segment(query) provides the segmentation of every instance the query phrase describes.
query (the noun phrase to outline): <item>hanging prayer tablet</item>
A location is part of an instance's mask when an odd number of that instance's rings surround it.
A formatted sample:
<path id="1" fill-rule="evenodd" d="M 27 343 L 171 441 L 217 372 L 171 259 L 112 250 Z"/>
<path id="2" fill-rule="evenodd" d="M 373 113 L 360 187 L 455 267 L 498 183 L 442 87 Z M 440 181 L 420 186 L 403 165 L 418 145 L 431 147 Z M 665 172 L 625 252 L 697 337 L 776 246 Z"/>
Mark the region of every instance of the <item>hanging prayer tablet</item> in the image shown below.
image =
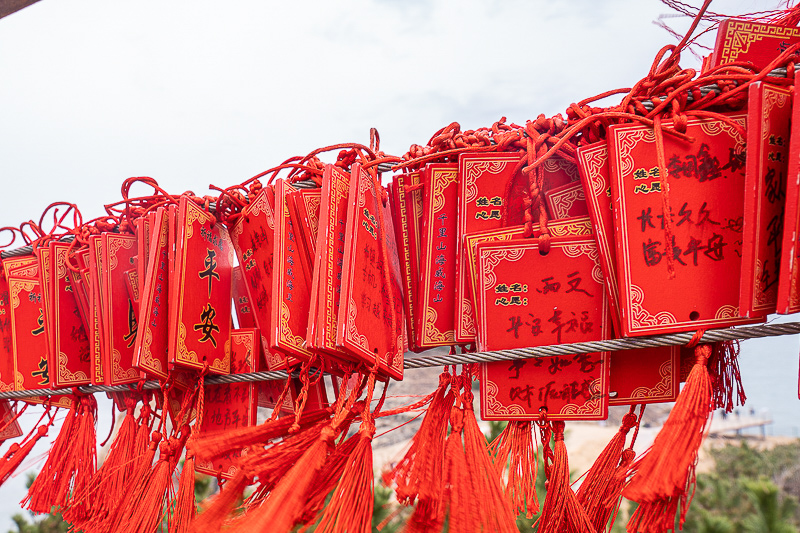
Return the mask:
<path id="1" fill-rule="evenodd" d="M 199 434 L 247 427 L 256 425 L 257 405 L 257 383 L 241 383 L 205 385 L 204 398 L 204 411 Z M 256 329 L 249 328 L 231 331 L 230 369 L 232 374 L 250 373 L 259 371 L 260 348 L 258 344 L 261 336 Z M 218 475 L 229 480 L 236 472 L 235 461 L 242 455 L 247 453 L 247 448 L 217 458 L 208 462 L 197 460 L 195 471 L 210 475 Z"/>
<path id="2" fill-rule="evenodd" d="M 456 244 L 456 254 L 457 272 L 455 292 L 456 301 L 455 314 L 455 338 L 457 342 L 472 342 L 476 335 L 475 312 L 473 308 L 468 277 L 468 264 L 463 239 L 466 234 L 493 230 L 505 226 L 521 224 L 523 220 L 510 221 L 506 209 L 511 184 L 520 174 L 518 170 L 520 155 L 516 153 L 463 153 L 459 157 L 457 192 L 458 196 L 458 230 Z"/>
<path id="3" fill-rule="evenodd" d="M 12 336 L 12 347 L 15 364 L 15 390 L 21 391 L 51 387 L 48 365 L 47 340 L 45 332 L 45 322 L 40 281 L 35 277 L 16 277 L 9 274 L 8 279 L 11 308 Z"/>
<path id="4" fill-rule="evenodd" d="M 464 235 L 463 243 L 468 269 L 467 274 L 469 278 L 469 298 L 473 299 L 472 295 L 479 293 L 478 271 L 476 247 L 480 242 L 491 242 L 504 241 L 523 238 L 525 234 L 525 226 L 515 226 L 488 231 L 472 233 Z M 550 221 L 547 226 L 551 236 L 558 237 L 592 235 L 593 227 L 588 217 L 578 217 L 566 219 Z M 537 238 L 541 232 L 537 223 L 532 226 L 532 235 Z M 473 303 L 473 310 L 477 306 Z"/>
<path id="5" fill-rule="evenodd" d="M 170 286 L 169 304 L 175 321 L 170 328 L 169 356 L 175 365 L 185 368 L 201 370 L 207 366 L 209 372 L 217 374 L 228 374 L 230 367 L 230 348 L 232 285 L 232 274 L 234 251 L 227 229 L 221 224 L 216 223 L 214 217 L 186 197 L 181 197 L 178 212 L 174 277 L 176 284 Z"/>
<path id="6" fill-rule="evenodd" d="M 395 175 L 393 181 L 394 194 L 392 198 L 394 207 L 393 212 L 396 239 L 403 277 L 403 286 L 406 297 L 404 299 L 404 309 L 407 337 L 412 344 L 412 349 L 417 349 L 414 344 L 416 337 L 416 310 L 418 295 L 420 256 L 421 251 L 420 242 L 422 203 L 422 196 L 420 190 L 408 191 L 408 187 L 419 186 L 420 171 Z"/>
<path id="7" fill-rule="evenodd" d="M 655 136 L 651 128 L 637 125 L 612 125 L 609 129 L 609 149 L 612 173 L 612 195 L 616 204 L 615 230 L 621 303 L 622 334 L 626 336 L 647 335 L 731 326 L 756 321 L 739 317 L 739 281 L 741 277 L 742 220 L 744 213 L 744 138 L 741 131 L 720 119 L 688 119 L 686 134 L 695 139 L 694 143 L 683 142 L 665 134 L 663 140 L 666 169 L 659 168 Z M 671 216 L 671 236 L 667 236 L 669 225 L 662 226 L 667 199 Z M 741 126 L 745 125 L 745 116 L 740 115 L 729 118 Z M 662 189 L 668 174 L 668 198 L 662 198 Z M 664 121 L 664 126 L 671 127 L 670 121 Z"/>
<path id="8" fill-rule="evenodd" d="M 55 358 L 53 342 L 53 315 L 52 308 L 53 290 L 51 272 L 50 250 L 46 244 L 39 246 L 34 246 L 34 252 L 37 258 L 38 264 L 37 274 L 40 281 L 40 286 L 45 324 L 45 331 L 47 342 L 48 363 L 50 370 L 54 368 Z"/>
<path id="9" fill-rule="evenodd" d="M 262 189 L 251 203 L 244 208 L 239 218 L 230 230 L 231 237 L 246 283 L 255 323 L 261 333 L 261 345 L 265 359 L 267 369 L 272 371 L 286 368 L 287 362 L 286 356 L 270 348 L 272 325 L 272 286 L 274 254 L 274 190 L 271 185 Z"/>
<path id="10" fill-rule="evenodd" d="M 577 161 L 589 213 L 592 223 L 598 248 L 598 253 L 615 334 L 621 335 L 619 294 L 614 227 L 614 216 L 611 198 L 611 186 L 609 176 L 608 148 L 606 141 L 577 147 Z"/>
<path id="11" fill-rule="evenodd" d="M 503 361 L 482 364 L 480 377 L 481 417 L 485 420 L 539 420 L 542 413 L 546 412 L 548 420 L 602 420 L 608 417 L 608 402 L 609 372 L 608 357 L 604 352 Z"/>
<path id="12" fill-rule="evenodd" d="M 437 346 L 452 345 L 455 341 L 455 312 L 456 268 L 458 171 L 456 164 L 429 164 L 425 170 L 425 191 L 423 209 L 421 273 L 419 292 L 419 306 L 417 310 L 416 345 L 420 348 L 429 348 Z"/>
<path id="13" fill-rule="evenodd" d="M 593 237 L 567 237 L 551 240 L 549 253 L 540 254 L 539 239 L 520 239 L 501 242 L 485 242 L 477 245 L 479 279 L 483 281 L 478 287 L 478 351 L 487 351 L 600 340 L 607 338 L 607 304 L 604 295 L 602 274 L 598 263 L 597 248 Z"/>
<path id="14" fill-rule="evenodd" d="M 740 287 L 740 315 L 751 317 L 765 316 L 776 311 L 783 238 L 784 217 L 792 95 L 792 88 L 756 82 L 749 86 L 747 148 L 742 256 L 742 275 Z"/>
<path id="15" fill-rule="evenodd" d="M 772 24 L 747 20 L 725 19 L 719 25 L 714 51 L 711 57 L 709 68 L 736 62 L 752 62 L 757 72 L 763 69 L 783 51 L 790 46 L 800 42 L 800 28 L 777 24 Z"/>
<path id="16" fill-rule="evenodd" d="M 678 397 L 680 378 L 680 347 L 674 346 L 614 351 L 610 353 L 609 405 L 625 405 L 672 402 Z"/>
<path id="17" fill-rule="evenodd" d="M 89 339 L 82 320 L 68 272 L 67 262 L 70 244 L 65 242 L 51 242 L 49 246 L 50 252 L 51 279 L 53 284 L 52 302 L 53 320 L 53 351 L 49 365 L 52 370 L 51 378 L 53 386 L 59 388 L 91 384 L 91 363 Z"/>
<path id="18" fill-rule="evenodd" d="M 14 390 L 14 358 L 12 345 L 13 341 L 11 315 L 11 308 L 10 295 L 8 283 L 3 265 L 4 261 L 0 260 L 0 392 L 9 392 Z"/>
<path id="19" fill-rule="evenodd" d="M 125 272 L 131 269 L 137 249 L 135 236 L 110 233 L 103 233 L 101 237 L 102 255 L 102 266 L 100 279 L 104 334 L 106 350 L 103 361 L 105 384 L 110 386 L 136 382 L 140 377 L 139 372 L 133 365 L 133 358 L 137 329 L 134 305 L 125 283 Z"/>
<path id="20" fill-rule="evenodd" d="M 148 256 L 149 257 L 142 290 L 136 339 L 134 347 L 134 366 L 150 377 L 165 380 L 169 377 L 168 359 L 169 333 L 169 296 L 170 292 L 169 279 L 169 211 L 163 207 L 156 210 L 152 221 Z"/>
<path id="21" fill-rule="evenodd" d="M 389 208 L 383 205 L 382 189 L 374 176 L 355 163 L 351 175 L 342 287 L 342 300 L 339 310 L 337 343 L 353 357 L 371 368 L 377 363 L 377 371 L 399 381 L 403 379 L 403 351 L 402 281 Z"/>
<path id="22" fill-rule="evenodd" d="M 239 328 L 254 328 L 256 327 L 251 304 L 248 293 L 245 279 L 243 274 L 241 265 L 237 265 L 232 272 L 233 286 L 232 291 L 234 304 L 234 308 L 236 312 L 236 317 Z"/>
<path id="23" fill-rule="evenodd" d="M 89 252 L 86 257 L 88 266 L 88 279 L 90 287 L 90 308 L 92 319 L 89 330 L 92 365 L 92 385 L 105 385 L 105 375 L 103 362 L 106 358 L 105 354 L 107 350 L 105 342 L 106 337 L 104 331 L 106 327 L 103 311 L 103 305 L 104 297 L 103 292 L 104 288 L 101 282 L 103 269 L 102 260 L 102 235 L 92 235 L 89 239 Z"/>
<path id="24" fill-rule="evenodd" d="M 340 304 L 342 269 L 344 260 L 345 230 L 347 215 L 350 176 L 337 166 L 326 165 L 323 176 L 320 212 L 320 223 L 314 268 L 310 305 L 310 312 L 313 316 L 310 333 L 307 339 L 309 349 L 318 350 L 334 356 L 338 353 L 336 341 L 338 315 Z"/>
<path id="25" fill-rule="evenodd" d="M 583 187 L 580 182 L 572 182 L 549 190 L 544 193 L 546 199 L 548 212 L 552 218 L 560 219 L 564 218 L 584 216 L 588 215 L 588 211 Z"/>
<path id="26" fill-rule="evenodd" d="M 275 208 L 274 270 L 272 288 L 272 322 L 271 347 L 305 362 L 312 354 L 305 344 L 308 324 L 311 280 L 308 272 L 301 263 L 306 260 L 299 235 L 291 219 L 288 194 L 295 191 L 294 187 L 284 180 L 278 180 L 275 185 Z"/>
<path id="27" fill-rule="evenodd" d="M 783 235 L 781 249 L 781 264 L 778 290 L 777 313 L 788 314 L 800 312 L 800 156 L 800 96 L 795 90 L 792 97 L 791 133 L 789 137 L 785 210 Z M 795 88 L 800 81 L 800 71 L 795 76 Z"/>

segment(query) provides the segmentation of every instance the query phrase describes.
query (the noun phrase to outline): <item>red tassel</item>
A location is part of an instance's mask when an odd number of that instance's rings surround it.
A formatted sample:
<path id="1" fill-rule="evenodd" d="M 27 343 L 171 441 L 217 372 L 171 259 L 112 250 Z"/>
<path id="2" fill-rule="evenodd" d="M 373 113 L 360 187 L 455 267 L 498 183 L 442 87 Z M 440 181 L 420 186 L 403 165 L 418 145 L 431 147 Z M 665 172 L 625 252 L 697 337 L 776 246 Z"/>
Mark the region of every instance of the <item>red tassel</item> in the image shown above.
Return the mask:
<path id="1" fill-rule="evenodd" d="M 746 395 L 742 385 L 740 371 L 738 363 L 739 345 L 738 341 L 722 341 L 714 344 L 708 366 L 711 377 L 714 403 L 714 409 L 724 409 L 729 413 L 733 411 L 735 405 L 744 405 L 746 401 Z"/>
<path id="2" fill-rule="evenodd" d="M 373 371 L 369 377 L 362 423 L 357 435 L 353 450 L 345 465 L 344 471 L 316 530 L 321 533 L 371 531 L 374 497 L 374 482 L 372 442 L 376 429 L 370 409 L 375 383 L 375 374 Z M 383 397 L 376 410 L 379 410 L 383 402 Z"/>
<path id="3" fill-rule="evenodd" d="M 393 479 L 396 485 L 396 498 L 402 505 L 411 505 L 417 498 L 417 505 L 414 512 L 414 520 L 419 523 L 430 523 L 432 527 L 437 523 L 441 523 L 443 514 L 441 507 L 445 456 L 445 446 L 448 422 L 455 397 L 448 389 L 452 376 L 446 371 L 439 376 L 439 384 L 418 431 L 413 437 L 408 451 L 391 472 L 384 475 L 384 481 L 388 486 Z"/>
<path id="4" fill-rule="evenodd" d="M 585 512 L 578 502 L 576 497 L 570 486 L 568 457 L 564 439 L 564 422 L 552 422 L 552 429 L 554 442 L 553 451 L 549 453 L 549 429 L 544 432 L 543 439 L 546 461 L 549 457 L 552 462 L 544 465 L 547 476 L 547 491 L 538 526 L 538 533 L 560 533 L 569 529 L 581 532 L 592 532 L 596 531 Z"/>
<path id="5" fill-rule="evenodd" d="M 48 425 L 41 425 L 36 430 L 21 446 L 14 442 L 6 453 L 0 466 L 0 486 L 13 474 L 35 445 L 42 437 L 46 435 L 49 427 Z"/>
<path id="6" fill-rule="evenodd" d="M 355 401 L 362 389 L 355 386 L 346 401 L 344 392 L 348 379 L 343 381 L 335 416 L 329 425 L 323 428 L 319 435 L 270 492 L 269 496 L 259 507 L 251 508 L 246 515 L 232 526 L 231 531 L 249 532 L 256 531 L 290 531 L 298 522 L 303 512 L 308 496 L 312 492 L 311 486 L 324 465 L 342 426 L 346 420 Z"/>
<path id="7" fill-rule="evenodd" d="M 30 488 L 26 497 L 21 503 L 34 513 L 49 513 L 56 504 L 58 497 L 57 488 L 64 471 L 63 465 L 67 459 L 74 441 L 73 433 L 79 413 L 80 400 L 75 396 L 59 433 L 51 448 L 46 461 Z"/>
<path id="8" fill-rule="evenodd" d="M 252 482 L 245 474 L 242 469 L 239 469 L 232 479 L 226 483 L 224 489 L 209 499 L 207 504 L 205 501 L 201 507 L 201 511 L 190 524 L 189 531 L 193 533 L 207 533 L 219 531 L 241 498 L 245 487 Z"/>
<path id="9" fill-rule="evenodd" d="M 512 506 L 513 512 L 517 515 L 524 512 L 529 519 L 539 512 L 539 505 L 535 486 L 537 474 L 537 451 L 532 432 L 532 426 L 531 422 L 511 421 L 490 445 L 490 450 L 495 466 L 498 470 L 498 474 L 502 476 L 508 465 L 508 476 L 505 490 L 505 494 Z"/>
<path id="10" fill-rule="evenodd" d="M 480 531 L 480 527 L 471 508 L 471 481 L 468 476 L 468 467 L 462 441 L 464 422 L 464 414 L 463 409 L 457 406 L 452 406 L 450 418 L 451 431 L 446 440 L 445 447 L 445 474 L 444 499 L 448 512 L 450 529 L 454 531 Z M 441 529 L 432 529 L 433 532 Z M 444 521 L 442 516 L 441 524 Z"/>
<path id="11" fill-rule="evenodd" d="M 576 494 L 577 499 L 598 532 L 604 530 L 608 522 L 609 515 L 606 503 L 614 492 L 615 486 L 615 474 L 620 463 L 627 435 L 631 428 L 637 424 L 637 418 L 634 413 L 635 406 L 631 406 L 631 411 L 624 416 L 619 430 L 600 454 L 587 473 Z"/>
<path id="12" fill-rule="evenodd" d="M 136 420 L 134 414 L 136 399 L 126 396 L 126 415 L 103 463 L 92 478 L 85 494 L 77 494 L 76 499 L 87 502 L 90 513 L 83 517 L 77 517 L 70 511 L 64 513 L 65 520 L 70 521 L 77 530 L 90 530 L 93 524 L 103 521 L 118 501 L 123 498 L 128 487 L 129 478 L 134 468 L 133 460 L 135 439 L 137 430 Z"/>
<path id="13" fill-rule="evenodd" d="M 178 445 L 177 440 L 172 438 L 167 441 L 162 441 L 159 446 L 159 459 L 153 469 L 138 487 L 133 490 L 131 498 L 131 505 L 127 506 L 126 511 L 117 516 L 115 531 L 123 530 L 133 533 L 151 533 L 156 530 L 164 515 L 164 509 L 169 499 L 169 491 L 172 473 L 171 459 Z"/>
<path id="14" fill-rule="evenodd" d="M 693 470 L 699 448 L 703 440 L 709 418 L 712 411 L 712 384 L 707 365 L 712 350 L 709 345 L 700 345 L 695 349 L 696 361 L 687 379 L 685 386 L 651 448 L 637 464 L 637 472 L 623 492 L 626 498 L 642 503 L 675 498 L 683 494 Z"/>
<path id="15" fill-rule="evenodd" d="M 49 512 L 53 506 L 60 511 L 72 503 L 72 495 L 83 495 L 88 491 L 89 483 L 96 470 L 96 438 L 95 434 L 96 402 L 92 395 L 76 398 L 59 435 L 41 472 L 30 488 L 27 499 L 28 508 L 36 512 Z M 88 514 L 89 509 L 84 502 L 75 501 L 70 513 L 79 520 Z"/>
<path id="16" fill-rule="evenodd" d="M 354 454 L 361 437 L 360 432 L 348 438 L 342 443 L 337 446 L 334 452 L 329 458 L 315 481 L 311 492 L 306 503 L 300 522 L 306 524 L 314 523 L 317 517 L 325 505 L 327 498 L 335 488 L 341 478 L 350 459 Z"/>
<path id="17" fill-rule="evenodd" d="M 482 503 L 471 508 L 478 511 L 479 521 L 483 531 L 518 533 L 514 515 L 512 514 L 510 501 L 506 498 L 498 471 L 493 465 L 487 449 L 486 439 L 478 425 L 473 408 L 473 395 L 471 391 L 471 379 L 469 370 L 465 369 L 466 375 L 463 398 L 464 404 L 464 447 L 468 469 L 474 494 L 473 498 Z"/>
<path id="18" fill-rule="evenodd" d="M 191 444 L 187 447 L 186 456 L 181 471 L 178 488 L 175 498 L 175 508 L 173 513 L 169 520 L 168 527 L 169 533 L 184 533 L 188 532 L 190 523 L 194 518 L 196 514 L 195 495 L 195 456 Z"/>
<path id="19" fill-rule="evenodd" d="M 294 422 L 293 417 L 282 417 L 274 420 L 270 420 L 258 426 L 248 427 L 225 431 L 213 432 L 198 438 L 195 448 L 196 455 L 203 460 L 210 460 L 235 450 L 259 445 L 263 445 L 272 440 L 287 435 Z M 304 413 L 301 419 L 301 428 L 307 428 L 330 417 L 331 412 L 328 408 Z"/>

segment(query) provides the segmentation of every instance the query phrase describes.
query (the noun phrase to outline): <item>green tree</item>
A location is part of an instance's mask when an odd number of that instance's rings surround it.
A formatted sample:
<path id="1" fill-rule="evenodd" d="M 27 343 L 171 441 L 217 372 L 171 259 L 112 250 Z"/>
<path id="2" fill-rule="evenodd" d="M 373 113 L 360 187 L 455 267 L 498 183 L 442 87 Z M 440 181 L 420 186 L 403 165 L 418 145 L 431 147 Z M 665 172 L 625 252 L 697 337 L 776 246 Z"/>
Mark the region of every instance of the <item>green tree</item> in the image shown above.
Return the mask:
<path id="1" fill-rule="evenodd" d="M 742 481 L 742 485 L 746 494 L 755 509 L 755 513 L 744 518 L 742 525 L 744 533 L 795 533 L 799 530 L 793 524 L 794 513 L 797 506 L 796 500 L 792 497 L 787 495 L 781 497 L 779 489 L 773 482 L 761 479 L 757 481 L 749 480 Z"/>

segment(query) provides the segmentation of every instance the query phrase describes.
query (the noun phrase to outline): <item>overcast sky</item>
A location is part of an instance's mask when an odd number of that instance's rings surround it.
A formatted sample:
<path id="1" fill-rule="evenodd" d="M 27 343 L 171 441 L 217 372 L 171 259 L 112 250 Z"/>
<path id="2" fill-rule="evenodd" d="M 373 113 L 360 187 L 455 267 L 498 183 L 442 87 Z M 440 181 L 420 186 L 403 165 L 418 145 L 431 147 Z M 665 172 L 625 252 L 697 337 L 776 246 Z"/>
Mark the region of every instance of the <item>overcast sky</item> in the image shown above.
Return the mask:
<path id="1" fill-rule="evenodd" d="M 542 113 L 551 116 L 574 102 L 609 89 L 630 86 L 646 74 L 658 49 L 677 40 L 651 22 L 670 10 L 657 0 L 479 1 L 360 0 L 291 2 L 180 0 L 43 0 L 0 21 L 0 227 L 38 218 L 45 206 L 54 201 L 75 201 L 87 218 L 101 214 L 101 205 L 118 200 L 120 183 L 129 176 L 152 176 L 169 192 L 205 193 L 209 184 L 226 186 L 238 183 L 294 155 L 303 155 L 315 148 L 339 142 L 368 142 L 369 127 L 379 128 L 384 152 L 401 156 L 412 143 L 424 144 L 434 131 L 456 120 L 465 128 L 487 126 L 502 116 L 520 124 Z M 20 476 L 0 488 L 0 532 L 24 492 Z M 717 1 L 711 9 L 731 14 L 775 7 L 776 2 Z M 682 33 L 690 22 L 684 18 L 670 18 L 669 24 Z M 106 436 L 109 413 L 104 408 L 99 433 Z M 699 65 L 690 53 L 681 62 L 686 67 Z M 791 343 L 796 364 L 797 341 Z"/>

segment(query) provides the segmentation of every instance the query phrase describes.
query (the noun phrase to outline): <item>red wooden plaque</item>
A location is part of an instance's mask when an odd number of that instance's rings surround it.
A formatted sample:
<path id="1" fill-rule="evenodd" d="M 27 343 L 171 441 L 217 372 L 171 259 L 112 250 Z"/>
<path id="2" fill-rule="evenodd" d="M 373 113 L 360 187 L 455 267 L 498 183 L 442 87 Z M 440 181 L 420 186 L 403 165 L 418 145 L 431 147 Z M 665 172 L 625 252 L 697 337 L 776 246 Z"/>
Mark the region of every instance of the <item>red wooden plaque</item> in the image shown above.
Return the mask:
<path id="1" fill-rule="evenodd" d="M 456 164 L 431 164 L 425 168 L 425 191 L 423 208 L 421 274 L 419 292 L 419 306 L 417 310 L 416 345 L 420 348 L 429 348 L 437 346 L 450 345 L 455 342 L 455 314 L 456 268 L 458 171 Z"/>
<path id="2" fill-rule="evenodd" d="M 179 366 L 192 369 L 203 369 L 206 364 L 210 373 L 227 374 L 230 370 L 230 348 L 232 285 L 232 274 L 234 251 L 227 229 L 221 224 L 215 224 L 212 216 L 186 197 L 181 197 L 177 220 L 178 230 L 174 274 L 175 284 L 170 284 L 169 307 L 175 311 L 169 314 L 175 321 L 170 329 L 169 350 L 170 361 Z"/>
<path id="3" fill-rule="evenodd" d="M 558 219 L 583 216 L 587 216 L 588 212 L 583 186 L 578 182 L 572 182 L 549 190 L 544 193 L 547 204 L 547 208 L 551 217 Z"/>
<path id="4" fill-rule="evenodd" d="M 53 387 L 59 388 L 91 384 L 91 363 L 89 339 L 80 314 L 68 271 L 67 258 L 70 244 L 62 242 L 50 242 L 50 253 L 51 279 L 54 287 L 52 304 L 53 316 L 53 351 L 48 365 L 52 370 L 51 378 Z"/>
<path id="5" fill-rule="evenodd" d="M 232 384 L 205 385 L 204 398 L 204 412 L 200 430 L 202 434 L 210 432 L 236 429 L 255 425 L 257 412 L 257 383 L 236 383 Z M 260 335 L 257 329 L 248 328 L 231 331 L 230 369 L 232 374 L 250 373 L 259 371 L 258 362 L 260 358 L 260 349 L 259 345 Z M 210 475 L 220 475 L 228 480 L 237 473 L 233 462 L 248 451 L 244 448 L 210 462 L 198 461 L 195 467 L 196 471 Z"/>
<path id="6" fill-rule="evenodd" d="M 607 143 L 604 141 L 577 148 L 578 166 L 586 198 L 588 210 L 594 229 L 603 276 L 615 333 L 621 336 L 619 291 L 614 230 L 614 215 L 611 194 L 610 171 L 608 157 Z"/>
<path id="7" fill-rule="evenodd" d="M 548 420 L 602 420 L 608 417 L 608 401 L 609 373 L 608 356 L 604 353 L 591 353 L 566 356 L 559 356 L 488 363 L 481 365 L 481 414 L 483 420 L 538 420 L 542 411 L 546 409 Z"/>
<path id="8" fill-rule="evenodd" d="M 306 259 L 299 233 L 292 222 L 290 214 L 288 194 L 296 190 L 285 180 L 278 180 L 275 185 L 275 211 L 274 268 L 272 291 L 272 322 L 271 347 L 305 361 L 313 355 L 305 345 L 308 323 L 311 279 L 307 277 L 308 273 L 303 267 L 303 263 Z"/>
<path id="9" fill-rule="evenodd" d="M 270 185 L 262 189 L 253 201 L 243 209 L 242 214 L 230 231 L 232 241 L 247 284 L 247 288 L 256 326 L 260 329 L 262 350 L 265 357 L 266 368 L 271 371 L 287 368 L 287 357 L 278 351 L 270 348 L 272 327 L 272 286 L 274 254 L 274 229 L 275 225 L 274 206 L 274 188 Z"/>
<path id="10" fill-rule="evenodd" d="M 479 277 L 482 281 L 478 291 L 478 351 L 490 351 L 525 347 L 601 340 L 607 337 L 607 306 L 604 294 L 602 274 L 598 262 L 597 248 L 592 236 L 552 239 L 549 254 L 540 254 L 538 239 L 521 239 L 495 243 L 489 242 L 478 244 L 477 249 Z"/>
<path id="11" fill-rule="evenodd" d="M 402 381 L 403 373 L 403 334 L 402 285 L 393 229 L 388 205 L 384 208 L 381 196 L 382 189 L 375 178 L 356 164 L 352 168 L 345 247 L 342 288 L 342 299 L 339 309 L 337 343 L 354 358 L 366 364 L 367 368 L 373 368 L 377 359 L 379 373 Z"/>
<path id="12" fill-rule="evenodd" d="M 680 372 L 680 347 L 668 347 L 648 348 L 616 351 L 610 353 L 610 366 L 609 405 L 625 405 L 670 402 L 675 401 L 679 392 Z"/>
<path id="13" fill-rule="evenodd" d="M 131 268 L 137 249 L 135 236 L 109 233 L 102 233 L 102 248 L 101 297 L 106 352 L 102 361 L 104 372 L 105 384 L 110 386 L 136 382 L 141 378 L 139 372 L 133 365 L 133 357 L 137 331 L 134 304 L 130 297 L 125 281 L 125 272 Z"/>
<path id="14" fill-rule="evenodd" d="M 800 28 L 745 20 L 726 19 L 721 22 L 717 32 L 717 37 L 714 51 L 710 63 L 709 68 L 735 62 L 752 62 L 757 70 L 761 70 L 791 45 L 800 42 Z"/>
<path id="15" fill-rule="evenodd" d="M 310 312 L 314 318 L 310 321 L 311 327 L 307 340 L 308 347 L 313 350 L 319 350 L 331 355 L 341 357 L 336 344 L 344 253 L 350 176 L 338 167 L 327 165 L 324 170 L 321 197 L 319 234 L 317 243 L 310 302 Z"/>
<path id="16" fill-rule="evenodd" d="M 520 158 L 519 153 L 466 153 L 459 156 L 457 193 L 458 197 L 458 229 L 456 247 L 457 276 L 455 290 L 456 305 L 455 310 L 455 338 L 457 342 L 472 342 L 476 336 L 475 312 L 473 308 L 468 274 L 467 250 L 462 239 L 466 234 L 494 230 L 504 225 L 510 225 L 506 211 L 507 197 L 511 184 L 519 174 L 517 169 Z"/>
<path id="17" fill-rule="evenodd" d="M 782 244 L 781 265 L 778 291 L 777 312 L 784 314 L 788 314 L 800 312 L 800 139 L 800 96 L 796 90 L 793 95 L 791 127 L 792 131 L 789 137 L 789 143 L 786 190 L 786 196 Z M 800 81 L 800 71 L 795 76 L 795 87 Z"/>
<path id="18" fill-rule="evenodd" d="M 742 316 L 754 317 L 765 316 L 776 311 L 783 235 L 792 94 L 791 88 L 757 82 L 749 86 L 747 145 L 748 149 L 746 169 L 742 256 L 742 275 L 740 287 L 740 312 Z"/>
<path id="19" fill-rule="evenodd" d="M 416 350 L 415 342 L 416 336 L 416 309 L 419 296 L 418 292 L 420 257 L 421 251 L 420 242 L 422 203 L 422 196 L 419 190 L 406 191 L 408 187 L 418 185 L 421 173 L 418 171 L 405 174 L 399 174 L 394 177 L 393 183 L 394 229 L 403 276 L 403 286 L 406 296 L 404 300 L 404 309 L 407 337 L 412 344 L 412 349 Z"/>
<path id="20" fill-rule="evenodd" d="M 617 255 L 621 305 L 622 333 L 626 336 L 657 334 L 734 326 L 755 321 L 739 317 L 739 282 L 741 275 L 741 231 L 744 212 L 744 139 L 735 128 L 719 119 L 689 119 L 686 134 L 696 140 L 690 144 L 664 135 L 666 169 L 659 169 L 653 129 L 636 125 L 614 125 L 609 128 L 609 148 L 612 172 L 612 196 L 615 202 Z M 673 232 L 669 243 L 661 224 L 663 220 L 662 175 L 667 173 Z M 670 277 L 668 270 L 668 254 L 674 258 L 674 278 Z M 746 117 L 739 115 L 730 118 L 743 126 Z"/>
<path id="21" fill-rule="evenodd" d="M 151 237 L 148 246 L 148 264 L 145 274 L 139 313 L 140 317 L 134 349 L 134 366 L 147 375 L 164 381 L 169 377 L 168 357 L 169 335 L 169 306 L 168 302 L 170 293 L 169 278 L 169 215 L 167 209 L 160 208 L 156 211 L 151 227 Z"/>

